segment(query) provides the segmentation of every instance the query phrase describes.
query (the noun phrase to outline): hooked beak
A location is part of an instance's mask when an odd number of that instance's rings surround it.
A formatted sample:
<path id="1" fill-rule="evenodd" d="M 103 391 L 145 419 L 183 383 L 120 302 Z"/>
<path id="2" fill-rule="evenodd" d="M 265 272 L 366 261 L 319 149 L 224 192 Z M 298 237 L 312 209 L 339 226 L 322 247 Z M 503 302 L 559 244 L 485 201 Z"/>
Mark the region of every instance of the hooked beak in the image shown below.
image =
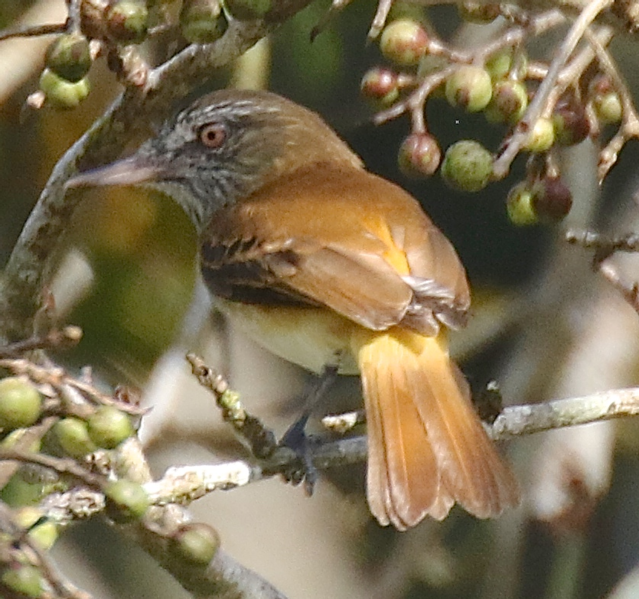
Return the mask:
<path id="1" fill-rule="evenodd" d="M 79 173 L 69 179 L 64 186 L 68 189 L 99 186 L 122 185 L 127 186 L 144 184 L 160 180 L 163 174 L 163 169 L 149 164 L 136 155 L 85 172 Z"/>

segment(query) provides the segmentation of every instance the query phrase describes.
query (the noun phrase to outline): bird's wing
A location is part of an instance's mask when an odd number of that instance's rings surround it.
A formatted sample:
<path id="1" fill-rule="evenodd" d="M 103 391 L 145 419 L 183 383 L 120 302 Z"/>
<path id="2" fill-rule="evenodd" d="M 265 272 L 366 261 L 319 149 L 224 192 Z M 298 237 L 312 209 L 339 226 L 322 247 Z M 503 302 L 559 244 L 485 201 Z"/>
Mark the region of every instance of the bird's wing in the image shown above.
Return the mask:
<path id="1" fill-rule="evenodd" d="M 207 232 L 202 248 L 202 272 L 213 293 L 241 302 L 273 304 L 325 305 L 369 329 L 382 330 L 401 322 L 428 334 L 436 334 L 439 320 L 452 326 L 459 325 L 468 306 L 468 291 L 464 271 L 451 245 L 429 220 L 414 199 L 393 184 L 360 170 L 317 165 L 312 169 L 298 172 L 254 194 L 248 199 L 218 213 Z"/>

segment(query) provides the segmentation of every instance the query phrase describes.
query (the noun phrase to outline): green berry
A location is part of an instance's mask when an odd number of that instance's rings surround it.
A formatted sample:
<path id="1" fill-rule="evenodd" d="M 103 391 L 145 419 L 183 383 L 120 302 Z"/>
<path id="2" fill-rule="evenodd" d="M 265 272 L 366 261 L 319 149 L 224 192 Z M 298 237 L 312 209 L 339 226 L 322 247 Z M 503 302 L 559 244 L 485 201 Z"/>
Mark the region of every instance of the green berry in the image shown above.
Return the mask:
<path id="1" fill-rule="evenodd" d="M 602 94 L 598 94 L 593 97 L 593 108 L 598 119 L 603 125 L 612 124 L 616 124 L 621 121 L 623 114 L 623 109 L 620 97 L 618 93 L 613 91 Z"/>
<path id="2" fill-rule="evenodd" d="M 255 20 L 264 18 L 273 7 L 272 0 L 225 0 L 225 5 L 232 17 L 240 21 Z"/>
<path id="3" fill-rule="evenodd" d="M 540 220 L 547 222 L 557 222 L 566 217 L 572 206 L 572 195 L 569 189 L 559 177 L 545 177 L 535 182 L 533 186 L 533 192 L 532 205 Z"/>
<path id="4" fill-rule="evenodd" d="M 481 67 L 470 65 L 459 66 L 446 82 L 445 93 L 448 101 L 451 105 L 463 108 L 469 112 L 477 112 L 482 110 L 487 106 L 491 99 L 492 95 L 492 82 L 489 73 Z"/>
<path id="5" fill-rule="evenodd" d="M 397 19 L 386 26 L 383 31 L 380 40 L 380 49 L 383 55 L 389 60 L 401 66 L 410 66 L 417 65 L 426 52 L 429 43 L 429 39 L 427 33 L 419 23 L 411 19 Z"/>
<path id="6" fill-rule="evenodd" d="M 479 143 L 473 140 L 462 140 L 452 145 L 447 149 L 441 169 L 442 178 L 452 187 L 461 191 L 476 192 L 484 188 L 491 180 L 493 161 L 493 155 Z"/>
<path id="7" fill-rule="evenodd" d="M 509 74 L 513 64 L 513 53 L 511 49 L 506 49 L 498 52 L 488 58 L 485 64 L 485 68 L 493 80 L 499 80 L 504 78 Z"/>
<path id="8" fill-rule="evenodd" d="M 98 447 L 92 440 L 89 435 L 87 423 L 79 418 L 71 417 L 67 417 L 58 421 L 53 428 L 54 433 L 60 446 L 65 453 L 70 456 L 78 459 L 96 451 Z"/>
<path id="9" fill-rule="evenodd" d="M 134 434 L 134 430 L 129 416 L 113 406 L 104 405 L 99 407 L 89 418 L 87 422 L 89 438 L 100 448 L 110 449 L 117 447 L 120 443 Z"/>
<path id="10" fill-rule="evenodd" d="M 401 171 L 408 176 L 416 177 L 431 176 L 437 169 L 441 160 L 441 152 L 436 140 L 430 135 L 426 133 L 413 133 L 406 138 L 401 144 L 398 157 L 399 166 Z"/>
<path id="11" fill-rule="evenodd" d="M 222 10 L 221 4 L 219 0 L 184 0 L 180 14 L 180 23 L 182 34 L 189 42 L 201 44 L 212 43 L 218 39 L 224 34 L 228 27 L 228 22 Z"/>
<path id="12" fill-rule="evenodd" d="M 555 130 L 552 120 L 542 117 L 540 117 L 532 128 L 524 145 L 524 148 L 529 151 L 535 153 L 545 152 L 551 148 L 555 141 Z"/>
<path id="13" fill-rule="evenodd" d="M 364 76 L 361 83 L 361 91 L 364 96 L 376 100 L 385 105 L 391 104 L 399 97 L 398 76 L 393 70 L 377 67 L 368 71 Z"/>
<path id="14" fill-rule="evenodd" d="M 74 83 L 61 78 L 49 69 L 44 69 L 41 75 L 39 83 L 40 89 L 45 93 L 47 103 L 58 109 L 71 109 L 75 108 L 87 97 L 90 90 L 90 85 L 87 78 L 82 79 Z"/>
<path id="15" fill-rule="evenodd" d="M 6 431 L 32 426 L 40 416 L 42 408 L 42 397 L 32 384 L 19 377 L 8 377 L 0 380 L 0 427 Z"/>
<path id="16" fill-rule="evenodd" d="M 190 523 L 182 526 L 177 532 L 172 539 L 171 550 L 183 560 L 191 564 L 196 565 L 205 566 L 209 564 L 215 555 L 220 545 L 220 540 L 217 531 L 207 524 L 203 523 Z"/>
<path id="17" fill-rule="evenodd" d="M 20 428 L 12 431 L 1 440 L 0 447 L 6 449 L 15 448 L 16 445 L 29 429 L 25 428 Z M 28 448 L 22 448 L 31 452 L 36 453 L 41 450 L 42 443 L 41 439 L 37 438 L 33 440 Z"/>
<path id="18" fill-rule="evenodd" d="M 518 81 L 504 80 L 495 82 L 493 89 L 491 100 L 484 112 L 486 118 L 489 122 L 498 123 L 516 124 L 524 114 L 528 104 L 528 97 L 527 90 L 524 84 Z"/>
<path id="19" fill-rule="evenodd" d="M 518 226 L 526 226 L 536 224 L 539 220 L 538 216 L 532 204 L 533 193 L 529 186 L 524 182 L 520 182 L 511 189 L 508 195 L 506 205 L 508 215 L 512 223 Z"/>
<path id="20" fill-rule="evenodd" d="M 120 42 L 137 44 L 143 42 L 147 36 L 148 24 L 148 11 L 145 3 L 140 0 L 119 0 L 108 8 L 105 15 L 108 31 L 111 38 Z"/>
<path id="21" fill-rule="evenodd" d="M 57 527 L 53 521 L 45 517 L 43 511 L 34 506 L 25 506 L 14 511 L 14 517 L 16 522 L 25 529 L 29 529 L 28 536 L 32 542 L 45 551 L 49 550 L 53 546 L 57 539 L 58 535 Z"/>
<path id="22" fill-rule="evenodd" d="M 45 62 L 47 67 L 61 78 L 73 82 L 79 82 L 88 72 L 92 63 L 88 40 L 85 36 L 79 33 L 71 33 L 58 36 L 49 46 L 46 52 Z"/>
<path id="23" fill-rule="evenodd" d="M 108 483 L 104 490 L 106 501 L 106 507 L 107 513 L 112 520 L 121 523 L 131 522 L 144 516 L 150 505 L 149 497 L 143 487 L 139 484 L 126 479 L 120 479 L 120 480 Z"/>
<path id="24" fill-rule="evenodd" d="M 2 573 L 1 579 L 3 585 L 22 596 L 36 599 L 42 596 L 43 592 L 43 578 L 40 570 L 33 566 L 29 565 L 16 563 L 12 565 Z"/>
<path id="25" fill-rule="evenodd" d="M 590 125 L 583 106 L 575 101 L 571 102 L 564 102 L 558 103 L 553 114 L 553 123 L 555 130 L 555 136 L 558 143 L 567 146 L 579 144 L 585 140 L 590 133 Z"/>

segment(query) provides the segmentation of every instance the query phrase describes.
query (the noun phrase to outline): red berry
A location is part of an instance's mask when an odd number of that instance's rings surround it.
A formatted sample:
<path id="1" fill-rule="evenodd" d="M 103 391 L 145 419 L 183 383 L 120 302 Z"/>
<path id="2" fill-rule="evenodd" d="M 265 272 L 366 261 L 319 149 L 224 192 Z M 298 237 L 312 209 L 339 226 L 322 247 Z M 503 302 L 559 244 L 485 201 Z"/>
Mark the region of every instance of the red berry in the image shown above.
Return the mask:
<path id="1" fill-rule="evenodd" d="M 431 176 L 437 169 L 441 160 L 441 151 L 434 137 L 426 133 L 413 133 L 406 138 L 400 147 L 398 159 L 400 170 L 405 174 L 409 176 Z"/>

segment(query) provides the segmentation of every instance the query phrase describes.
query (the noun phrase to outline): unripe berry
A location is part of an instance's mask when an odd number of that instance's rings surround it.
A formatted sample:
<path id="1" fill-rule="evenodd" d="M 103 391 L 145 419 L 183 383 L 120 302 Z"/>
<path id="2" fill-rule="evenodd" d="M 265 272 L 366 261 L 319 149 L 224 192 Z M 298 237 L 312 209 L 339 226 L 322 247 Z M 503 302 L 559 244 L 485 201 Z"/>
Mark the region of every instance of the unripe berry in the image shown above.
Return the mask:
<path id="1" fill-rule="evenodd" d="M 45 94 L 47 103 L 58 109 L 71 109 L 75 108 L 88 96 L 90 89 L 90 85 L 88 79 L 84 78 L 74 83 L 68 81 L 58 76 L 50 70 L 45 68 L 40 77 L 39 84 L 40 88 Z"/>
<path id="2" fill-rule="evenodd" d="M 229 12 L 235 19 L 244 21 L 261 19 L 272 9 L 272 0 L 225 0 L 225 5 Z"/>
<path id="3" fill-rule="evenodd" d="M 369 70 L 364 76 L 361 83 L 361 91 L 364 96 L 380 101 L 383 104 L 390 104 L 398 98 L 399 94 L 397 73 L 389 69 L 376 67 Z"/>
<path id="4" fill-rule="evenodd" d="M 489 122 L 496 123 L 507 123 L 512 125 L 518 122 L 524 114 L 528 104 L 528 96 L 526 88 L 524 84 L 518 81 L 505 80 L 495 82 L 493 87 L 492 98 L 484 112 L 486 118 Z"/>
<path id="5" fill-rule="evenodd" d="M 535 182 L 533 186 L 533 194 L 532 205 L 540 220 L 547 222 L 556 222 L 562 220 L 570 211 L 572 204 L 572 195 L 567 186 L 563 183 L 559 177 L 545 177 Z"/>
<path id="6" fill-rule="evenodd" d="M 550 149 L 554 143 L 555 139 L 555 130 L 552 120 L 543 117 L 540 117 L 533 126 L 524 145 L 524 149 L 534 153 L 539 153 L 544 152 Z"/>
<path id="7" fill-rule="evenodd" d="M 584 109 L 580 104 L 575 101 L 573 102 L 562 102 L 557 104 L 553 116 L 553 123 L 555 130 L 555 136 L 558 143 L 566 146 L 579 144 L 587 138 L 590 132 L 590 125 Z"/>
<path id="8" fill-rule="evenodd" d="M 529 186 L 524 182 L 520 182 L 511 189 L 508 194 L 506 205 L 508 215 L 512 223 L 518 226 L 526 226 L 536 224 L 539 219 L 532 203 L 533 193 Z"/>
<path id="9" fill-rule="evenodd" d="M 14 517 L 16 522 L 25 529 L 29 529 L 28 536 L 31 541 L 37 544 L 38 547 L 45 551 L 51 549 L 58 537 L 58 530 L 54 522 L 50 519 L 44 517 L 44 512 L 40 509 L 34 506 L 25 506 L 14 511 Z"/>
<path id="10" fill-rule="evenodd" d="M 414 133 L 405 138 L 401 145 L 398 156 L 398 163 L 401 171 L 407 176 L 416 177 L 431 176 L 437 169 L 441 160 L 441 151 L 434 137 L 426 133 Z"/>
<path id="11" fill-rule="evenodd" d="M 447 100 L 451 105 L 460 107 L 471 113 L 481 111 L 487 106 L 491 99 L 492 93 L 492 84 L 490 76 L 486 70 L 480 67 L 471 65 L 463 65 L 453 72 L 446 82 L 445 92 Z"/>
<path id="12" fill-rule="evenodd" d="M 121 479 L 116 481 L 108 483 L 104 490 L 106 502 L 106 510 L 109 517 L 116 522 L 123 523 L 129 522 L 143 517 L 150 505 L 149 497 L 143 487 L 139 484 L 126 479 Z"/>
<path id="13" fill-rule="evenodd" d="M 186 40 L 192 43 L 204 44 L 213 42 L 220 38 L 228 28 L 228 22 L 222 10 L 221 4 L 219 0 L 183 0 L 182 8 L 180 14 L 180 24 L 182 33 Z"/>
<path id="14" fill-rule="evenodd" d="M 3 585 L 21 596 L 37 599 L 43 595 L 43 578 L 39 569 L 31 565 L 16 563 L 8 567 L 2 574 L 1 579 Z"/>
<path id="15" fill-rule="evenodd" d="M 45 60 L 46 66 L 58 76 L 71 82 L 76 82 L 82 79 L 88 72 L 91 66 L 92 60 L 88 41 L 86 37 L 79 33 L 71 33 L 58 36 L 47 48 Z"/>
<path id="16" fill-rule="evenodd" d="M 620 97 L 618 93 L 614 91 L 599 95 L 599 94 L 594 96 L 592 100 L 595 113 L 599 122 L 604 125 L 611 124 L 616 124 L 621 121 L 623 114 L 623 109 Z"/>
<path id="17" fill-rule="evenodd" d="M 511 49 L 504 49 L 490 56 L 486 61 L 485 68 L 493 80 L 499 80 L 505 78 L 509 73 L 512 67 L 513 59 L 513 53 Z"/>
<path id="18" fill-rule="evenodd" d="M 18 377 L 8 377 L 0 380 L 0 426 L 3 430 L 8 431 L 33 425 L 40 417 L 42 406 L 42 398 L 39 392 L 27 381 Z"/>
<path id="19" fill-rule="evenodd" d="M 492 174 L 493 160 L 492 154 L 480 144 L 473 140 L 462 140 L 450 146 L 447 150 L 442 164 L 441 173 L 445 181 L 452 187 L 462 191 L 475 192 L 481 190 L 489 183 Z"/>
<path id="20" fill-rule="evenodd" d="M 194 565 L 207 566 L 215 555 L 220 545 L 220 540 L 217 531 L 207 524 L 203 523 L 189 523 L 182 526 L 175 534 L 172 539 L 171 549 L 180 559 L 185 561 Z"/>
<path id="21" fill-rule="evenodd" d="M 420 59 L 425 53 L 428 47 L 429 39 L 427 33 L 417 22 L 410 19 L 399 19 L 392 22 L 384 28 L 380 41 L 380 49 L 383 55 L 389 60 L 401 66 L 410 66 L 418 64 Z"/>
<path id="22" fill-rule="evenodd" d="M 146 37 L 148 28 L 148 11 L 144 2 L 140 0 L 119 0 L 107 8 L 105 15 L 108 32 L 110 37 L 117 41 L 136 44 L 144 41 Z"/>
<path id="23" fill-rule="evenodd" d="M 79 418 L 71 417 L 67 417 L 58 421 L 52 429 L 60 446 L 65 453 L 71 457 L 78 459 L 96 451 L 99 449 L 89 436 L 87 423 Z"/>
<path id="24" fill-rule="evenodd" d="M 134 430 L 129 416 L 113 406 L 104 405 L 99 407 L 88 419 L 87 424 L 89 437 L 97 446 L 107 449 L 112 449 L 116 447 L 123 441 L 134 434 Z"/>

